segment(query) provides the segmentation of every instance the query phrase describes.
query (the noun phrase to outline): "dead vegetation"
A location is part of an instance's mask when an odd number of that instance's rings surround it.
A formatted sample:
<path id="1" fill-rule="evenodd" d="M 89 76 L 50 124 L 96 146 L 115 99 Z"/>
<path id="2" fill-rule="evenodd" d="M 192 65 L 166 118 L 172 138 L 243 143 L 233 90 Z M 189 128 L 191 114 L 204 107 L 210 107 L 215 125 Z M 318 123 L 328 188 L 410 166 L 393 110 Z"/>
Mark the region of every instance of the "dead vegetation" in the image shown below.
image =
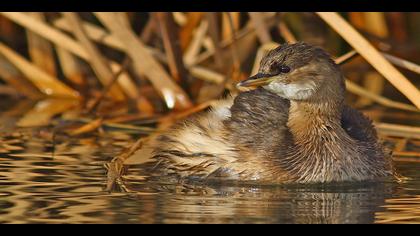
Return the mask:
<path id="1" fill-rule="evenodd" d="M 304 41 L 323 46 L 335 56 L 337 63 L 341 64 L 346 75 L 350 102 L 372 115 L 382 136 L 394 141 L 399 148 L 395 152 L 397 159 L 408 161 L 418 160 L 419 154 L 406 149 L 407 143 L 420 141 L 419 119 L 409 125 L 383 123 L 375 114 L 386 111 L 418 117 L 420 105 L 419 78 L 420 66 L 406 58 L 418 59 L 420 38 L 409 27 L 409 22 L 419 21 L 420 15 L 413 13 L 295 13 L 184 12 L 128 13 L 28 13 L 9 12 L 0 14 L 0 79 L 2 83 L 0 90 L 1 94 L 21 96 L 36 103 L 29 111 L 21 115 L 17 127 L 54 126 L 53 118 L 58 118 L 72 124 L 52 130 L 73 136 L 77 136 L 108 128 L 120 129 L 147 135 L 160 127 L 166 127 L 175 121 L 204 109 L 227 92 L 236 93 L 235 84 L 255 72 L 262 56 L 270 49 L 285 42 Z"/>

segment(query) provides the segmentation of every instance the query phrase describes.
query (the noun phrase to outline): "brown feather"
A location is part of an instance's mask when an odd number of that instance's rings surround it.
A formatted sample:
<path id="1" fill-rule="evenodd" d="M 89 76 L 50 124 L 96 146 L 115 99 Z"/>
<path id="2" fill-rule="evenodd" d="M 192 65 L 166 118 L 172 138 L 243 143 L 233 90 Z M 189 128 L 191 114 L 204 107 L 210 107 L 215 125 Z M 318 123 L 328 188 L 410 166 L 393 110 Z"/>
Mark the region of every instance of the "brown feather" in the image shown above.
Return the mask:
<path id="1" fill-rule="evenodd" d="M 351 181 L 377 180 L 396 176 L 390 156 L 383 150 L 371 121 L 361 113 L 344 104 L 345 83 L 340 69 L 322 49 L 301 43 L 277 47 L 261 61 L 260 74 L 271 76 L 279 70 L 274 67 L 287 65 L 290 69 L 278 75 L 273 83 L 282 83 L 282 86 L 270 86 L 239 94 L 236 98 L 223 101 L 210 112 L 199 114 L 175 125 L 170 130 L 156 138 L 152 145 L 152 155 L 155 162 L 153 171 L 158 175 L 172 175 L 182 178 L 255 181 L 275 183 L 317 183 Z M 308 84 L 313 87 L 302 96 L 293 96 L 293 92 L 308 88 Z M 291 88 L 286 92 L 281 90 Z"/>

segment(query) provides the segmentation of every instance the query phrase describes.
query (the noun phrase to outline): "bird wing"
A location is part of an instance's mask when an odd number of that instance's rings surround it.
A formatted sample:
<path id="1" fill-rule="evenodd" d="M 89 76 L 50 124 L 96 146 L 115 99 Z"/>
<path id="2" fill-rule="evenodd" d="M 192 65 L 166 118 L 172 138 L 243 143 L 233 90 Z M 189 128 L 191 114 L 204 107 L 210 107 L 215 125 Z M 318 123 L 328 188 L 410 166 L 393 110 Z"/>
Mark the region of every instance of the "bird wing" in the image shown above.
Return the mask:
<path id="1" fill-rule="evenodd" d="M 275 94 L 261 88 L 252 91 L 241 93 L 236 97 L 230 110 L 231 112 L 231 117 L 223 122 L 229 131 L 233 143 L 239 144 L 240 146 L 248 148 L 256 152 L 266 152 L 268 150 L 275 149 L 283 141 L 287 128 L 288 112 L 290 104 L 288 100 L 282 98 Z"/>
<path id="2" fill-rule="evenodd" d="M 347 105 L 343 107 L 341 123 L 343 128 L 347 133 L 351 137 L 356 140 L 364 142 L 376 142 L 378 137 L 377 138 L 377 133 L 373 125 L 372 120 L 359 111 L 354 109 Z"/>

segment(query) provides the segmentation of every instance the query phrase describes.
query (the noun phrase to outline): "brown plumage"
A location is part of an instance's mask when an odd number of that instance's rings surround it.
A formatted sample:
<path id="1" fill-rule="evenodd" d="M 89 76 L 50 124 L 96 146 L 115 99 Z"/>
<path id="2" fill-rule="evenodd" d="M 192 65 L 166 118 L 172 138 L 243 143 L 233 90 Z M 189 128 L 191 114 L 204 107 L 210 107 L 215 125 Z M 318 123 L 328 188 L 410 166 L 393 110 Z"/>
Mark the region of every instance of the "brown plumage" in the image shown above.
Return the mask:
<path id="1" fill-rule="evenodd" d="M 197 115 L 174 126 L 168 131 L 160 135 L 149 144 L 150 155 L 154 172 L 158 175 L 168 175 L 183 178 L 255 181 L 273 183 L 317 183 L 349 181 L 379 180 L 395 176 L 390 155 L 386 153 L 380 143 L 371 121 L 361 113 L 344 104 L 345 83 L 340 69 L 322 49 L 302 43 L 280 46 L 267 54 L 262 60 L 258 74 L 240 83 L 243 87 L 258 86 L 255 90 L 241 93 L 234 98 L 228 98 L 213 106 L 211 111 Z"/>

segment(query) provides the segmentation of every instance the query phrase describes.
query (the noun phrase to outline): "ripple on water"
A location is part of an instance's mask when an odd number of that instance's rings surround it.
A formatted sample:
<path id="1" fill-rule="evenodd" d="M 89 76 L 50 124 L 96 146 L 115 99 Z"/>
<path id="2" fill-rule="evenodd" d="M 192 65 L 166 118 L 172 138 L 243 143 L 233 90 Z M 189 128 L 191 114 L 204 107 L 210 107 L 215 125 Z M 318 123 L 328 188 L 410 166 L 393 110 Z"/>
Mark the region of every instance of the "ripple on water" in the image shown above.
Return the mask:
<path id="1" fill-rule="evenodd" d="M 161 183 L 147 181 L 147 173 L 138 171 L 124 177 L 121 188 L 129 192 L 106 192 L 106 172 L 104 164 L 121 151 L 124 146 L 134 140 L 128 135 L 123 135 L 66 139 L 57 142 L 53 154 L 50 141 L 37 137 L 34 129 L 1 135 L 0 140 L 0 223 L 7 223 L 416 223 L 420 222 L 420 163 L 399 163 L 397 167 L 401 173 L 410 179 L 401 184 L 385 183 L 354 185 L 336 187 L 320 186 L 260 186 L 256 185 L 240 186 L 217 185 L 201 186 Z"/>

